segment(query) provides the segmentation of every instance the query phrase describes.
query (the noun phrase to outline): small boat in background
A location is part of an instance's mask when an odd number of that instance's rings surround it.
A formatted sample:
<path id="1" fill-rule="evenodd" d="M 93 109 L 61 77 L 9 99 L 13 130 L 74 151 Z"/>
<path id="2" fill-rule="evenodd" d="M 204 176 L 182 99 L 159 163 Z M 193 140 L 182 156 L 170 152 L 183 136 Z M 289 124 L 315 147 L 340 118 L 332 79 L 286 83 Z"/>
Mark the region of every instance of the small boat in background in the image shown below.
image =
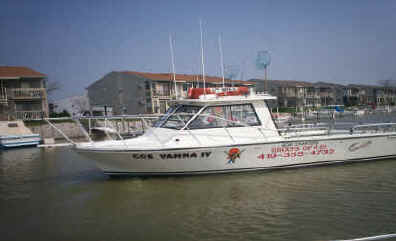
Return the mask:
<path id="1" fill-rule="evenodd" d="M 30 129 L 29 129 L 24 125 L 23 121 L 0 121 L 0 146 L 3 148 L 7 148 L 27 146 L 37 146 L 41 140 L 40 134 L 33 134 Z"/>

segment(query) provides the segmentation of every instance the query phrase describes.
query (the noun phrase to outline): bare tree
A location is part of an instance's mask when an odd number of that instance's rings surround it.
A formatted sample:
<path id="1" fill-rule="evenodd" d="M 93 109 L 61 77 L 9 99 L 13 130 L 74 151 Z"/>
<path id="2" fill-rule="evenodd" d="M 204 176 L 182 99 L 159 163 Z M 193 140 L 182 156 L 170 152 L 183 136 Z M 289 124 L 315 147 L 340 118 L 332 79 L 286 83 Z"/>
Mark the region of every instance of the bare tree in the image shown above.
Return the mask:
<path id="1" fill-rule="evenodd" d="M 47 95 L 49 96 L 53 95 L 53 93 L 57 90 L 59 90 L 62 86 L 60 82 L 56 81 L 52 81 L 46 80 L 45 86 L 46 88 Z"/>
<path id="2" fill-rule="evenodd" d="M 89 99 L 84 96 L 80 96 L 71 100 L 72 103 L 73 113 L 74 111 L 77 112 L 72 114 L 82 114 L 85 112 L 89 111 L 90 107 L 89 106 Z"/>

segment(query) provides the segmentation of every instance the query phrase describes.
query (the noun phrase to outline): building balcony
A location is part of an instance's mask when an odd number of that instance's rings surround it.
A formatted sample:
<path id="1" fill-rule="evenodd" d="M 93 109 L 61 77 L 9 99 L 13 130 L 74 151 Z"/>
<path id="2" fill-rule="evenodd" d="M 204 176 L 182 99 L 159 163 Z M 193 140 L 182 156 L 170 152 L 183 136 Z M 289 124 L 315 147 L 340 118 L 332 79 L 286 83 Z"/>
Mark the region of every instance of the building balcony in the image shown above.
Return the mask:
<path id="1" fill-rule="evenodd" d="M 321 97 L 333 97 L 336 95 L 332 92 L 320 92 L 319 95 Z"/>
<path id="2" fill-rule="evenodd" d="M 41 99 L 45 97 L 46 96 L 46 92 L 45 88 L 10 88 L 8 89 L 7 90 L 7 97 L 10 99 Z"/>
<path id="3" fill-rule="evenodd" d="M 0 88 L 0 103 L 6 103 L 8 102 L 7 93 L 6 89 L 4 88 Z"/>
<path id="4" fill-rule="evenodd" d="M 14 112 L 15 116 L 15 119 L 24 120 L 37 120 L 48 117 L 46 114 L 46 112 L 39 110 L 35 111 L 16 111 Z"/>
<path id="5" fill-rule="evenodd" d="M 164 98 L 171 98 L 172 96 L 171 92 L 169 91 L 153 91 L 152 94 L 153 97 Z"/>

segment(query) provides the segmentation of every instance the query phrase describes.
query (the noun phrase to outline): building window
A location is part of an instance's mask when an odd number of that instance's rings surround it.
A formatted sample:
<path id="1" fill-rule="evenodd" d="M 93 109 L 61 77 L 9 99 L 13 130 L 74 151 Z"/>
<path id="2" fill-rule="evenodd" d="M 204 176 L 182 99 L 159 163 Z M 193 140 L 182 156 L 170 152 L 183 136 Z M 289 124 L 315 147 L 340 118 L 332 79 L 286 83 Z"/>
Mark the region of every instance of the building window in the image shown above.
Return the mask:
<path id="1" fill-rule="evenodd" d="M 39 102 L 17 102 L 15 105 L 16 112 L 17 111 L 41 111 L 42 109 L 42 104 Z"/>
<path id="2" fill-rule="evenodd" d="M 150 90 L 150 86 L 151 86 L 149 81 L 145 81 L 145 88 L 146 90 Z"/>

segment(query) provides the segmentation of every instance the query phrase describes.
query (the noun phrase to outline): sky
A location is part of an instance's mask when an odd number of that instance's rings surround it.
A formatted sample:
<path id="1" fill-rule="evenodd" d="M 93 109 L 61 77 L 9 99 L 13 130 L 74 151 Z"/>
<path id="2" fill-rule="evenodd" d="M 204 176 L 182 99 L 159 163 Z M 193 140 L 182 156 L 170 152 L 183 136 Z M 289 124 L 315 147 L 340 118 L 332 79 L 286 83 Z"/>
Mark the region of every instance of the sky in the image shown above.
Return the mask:
<path id="1" fill-rule="evenodd" d="M 83 94 L 85 88 L 111 71 L 136 71 L 160 73 L 171 71 L 171 60 L 169 34 L 174 40 L 175 66 L 177 73 L 196 74 L 201 72 L 199 19 L 203 24 L 205 75 L 221 76 L 221 65 L 218 40 L 221 34 L 225 66 L 237 75 L 236 79 L 264 78 L 264 72 L 256 68 L 255 62 L 258 51 L 267 50 L 271 55 L 271 63 L 269 67 L 269 78 L 278 80 L 323 81 L 342 84 L 356 83 L 365 84 L 375 84 L 379 80 L 396 78 L 396 1 L 390 0 L 249 0 L 242 1 L 224 0 L 173 0 L 165 1 L 143 0 L 96 0 L 92 1 L 76 0 L 1 0 L 0 5 L 0 66 L 26 66 L 48 75 L 48 80 L 60 83 L 61 87 L 52 98 L 58 99 Z"/>

